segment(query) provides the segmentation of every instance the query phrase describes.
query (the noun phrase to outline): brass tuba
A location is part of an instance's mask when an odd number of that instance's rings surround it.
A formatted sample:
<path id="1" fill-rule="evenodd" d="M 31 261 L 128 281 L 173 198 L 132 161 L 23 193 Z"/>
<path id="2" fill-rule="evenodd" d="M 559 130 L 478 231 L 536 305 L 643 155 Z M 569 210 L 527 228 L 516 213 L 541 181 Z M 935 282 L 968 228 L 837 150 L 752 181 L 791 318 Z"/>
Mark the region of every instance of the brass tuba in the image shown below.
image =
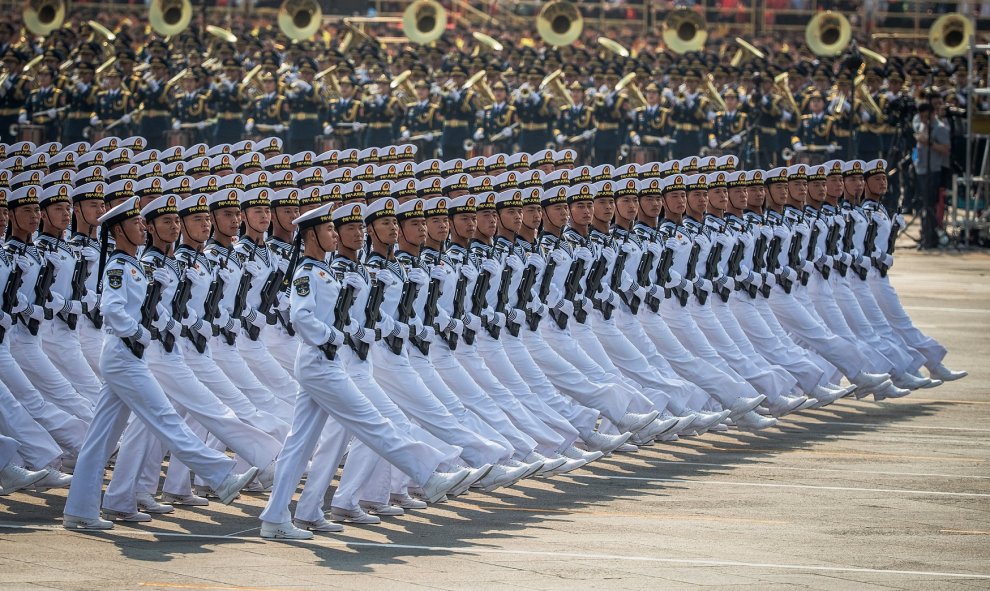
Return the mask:
<path id="1" fill-rule="evenodd" d="M 810 20 L 805 30 L 806 44 L 815 55 L 822 57 L 832 57 L 840 55 L 850 43 L 852 36 L 850 21 L 841 13 L 827 11 L 816 15 Z"/>
<path id="2" fill-rule="evenodd" d="M 65 0 L 30 0 L 22 12 L 22 19 L 26 28 L 32 33 L 38 36 L 45 36 L 62 26 L 66 15 L 66 7 Z"/>
<path id="3" fill-rule="evenodd" d="M 322 10 L 319 3 L 315 0 L 284 0 L 279 9 L 277 17 L 279 28 L 285 35 L 291 39 L 300 41 L 310 39 L 320 29 L 322 22 Z"/>
<path id="4" fill-rule="evenodd" d="M 556 0 L 545 5 L 537 17 L 537 31 L 545 43 L 555 46 L 568 46 L 580 37 L 584 25 L 582 16 L 576 6 L 567 0 Z"/>
<path id="5" fill-rule="evenodd" d="M 447 11 L 435 0 L 416 0 L 405 9 L 402 18 L 402 26 L 404 34 L 413 42 L 424 46 L 440 38 L 446 29 L 447 21 Z"/>
<path id="6" fill-rule="evenodd" d="M 154 31 L 163 36 L 174 36 L 183 31 L 189 26 L 192 16 L 192 9 L 190 0 L 152 0 L 149 10 L 148 17 L 150 25 Z"/>
<path id="7" fill-rule="evenodd" d="M 668 48 L 679 54 L 701 50 L 704 46 L 708 36 L 706 19 L 700 14 L 690 9 L 682 8 L 671 11 L 666 17 L 661 25 L 663 38 Z"/>
<path id="8" fill-rule="evenodd" d="M 974 34 L 974 26 L 972 20 L 964 14 L 956 12 L 940 16 L 933 24 L 928 34 L 929 44 L 934 53 L 943 58 L 950 58 L 964 54 L 968 49 L 970 40 Z"/>

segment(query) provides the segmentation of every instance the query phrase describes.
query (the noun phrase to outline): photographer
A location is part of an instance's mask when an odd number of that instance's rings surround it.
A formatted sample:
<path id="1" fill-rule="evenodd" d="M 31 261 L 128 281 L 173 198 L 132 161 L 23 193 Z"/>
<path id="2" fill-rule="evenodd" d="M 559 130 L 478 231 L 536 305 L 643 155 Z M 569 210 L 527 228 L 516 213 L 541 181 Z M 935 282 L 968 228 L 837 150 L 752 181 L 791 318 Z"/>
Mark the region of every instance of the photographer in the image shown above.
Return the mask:
<path id="1" fill-rule="evenodd" d="M 949 128 L 939 117 L 931 102 L 922 102 L 918 108 L 918 112 L 913 121 L 914 136 L 917 142 L 917 157 L 915 164 L 919 200 L 922 205 L 921 213 L 922 219 L 922 240 L 920 248 L 929 249 L 938 247 L 938 235 L 935 229 L 941 224 L 937 213 L 939 206 L 940 190 L 943 186 L 942 171 L 949 165 L 950 145 L 951 138 Z"/>

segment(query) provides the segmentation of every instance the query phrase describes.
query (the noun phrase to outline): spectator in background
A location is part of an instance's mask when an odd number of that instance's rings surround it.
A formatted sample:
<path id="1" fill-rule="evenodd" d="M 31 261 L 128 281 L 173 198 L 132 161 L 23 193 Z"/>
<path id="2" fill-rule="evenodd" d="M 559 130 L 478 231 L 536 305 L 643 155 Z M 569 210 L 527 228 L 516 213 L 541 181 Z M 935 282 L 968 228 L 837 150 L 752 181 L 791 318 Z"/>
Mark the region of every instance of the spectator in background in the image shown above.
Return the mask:
<path id="1" fill-rule="evenodd" d="M 940 192 L 943 185 L 943 168 L 949 167 L 950 143 L 951 139 L 949 128 L 939 117 L 933 105 L 929 102 L 922 102 L 918 108 L 918 112 L 913 121 L 914 136 L 917 142 L 917 157 L 914 164 L 917 176 L 918 199 L 921 203 L 922 231 L 920 249 L 938 248 L 938 237 L 937 228 L 941 225 L 938 213 L 941 209 Z"/>

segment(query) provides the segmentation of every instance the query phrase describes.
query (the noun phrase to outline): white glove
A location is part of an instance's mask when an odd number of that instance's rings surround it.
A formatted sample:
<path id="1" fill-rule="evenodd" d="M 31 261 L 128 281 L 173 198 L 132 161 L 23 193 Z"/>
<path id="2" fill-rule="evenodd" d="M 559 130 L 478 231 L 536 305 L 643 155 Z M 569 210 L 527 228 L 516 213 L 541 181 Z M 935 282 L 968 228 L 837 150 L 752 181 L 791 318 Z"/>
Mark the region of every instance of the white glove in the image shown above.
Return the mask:
<path id="1" fill-rule="evenodd" d="M 89 121 L 90 126 L 95 127 L 99 126 L 100 124 L 100 120 L 97 116 L 92 116 Z"/>
<path id="2" fill-rule="evenodd" d="M 87 310 L 93 310 L 97 308 L 99 304 L 99 299 L 95 291 L 96 290 L 88 290 L 82 297 L 80 301 L 84 304 Z"/>
<path id="3" fill-rule="evenodd" d="M 668 87 L 665 87 L 661 94 L 663 98 L 670 102 L 674 102 L 675 96 L 672 89 Z"/>
<path id="4" fill-rule="evenodd" d="M 593 129 L 588 129 L 581 134 L 582 139 L 587 140 L 591 139 L 594 136 L 595 132 Z"/>
<path id="5" fill-rule="evenodd" d="M 25 125 L 29 124 L 29 119 L 26 113 L 20 113 L 18 117 L 18 123 L 21 125 Z"/>
<path id="6" fill-rule="evenodd" d="M 841 252 L 835 256 L 840 263 L 848 267 L 852 262 L 852 257 L 849 253 L 845 252 Z"/>
<path id="7" fill-rule="evenodd" d="M 501 271 L 501 267 L 499 263 L 494 259 L 485 259 L 481 264 L 481 269 L 488 272 L 492 278 L 497 276 Z"/>
<path id="8" fill-rule="evenodd" d="M 425 286 L 429 283 L 430 277 L 423 269 L 419 268 L 411 268 L 408 273 L 409 280 L 416 284 L 420 286 Z"/>
<path id="9" fill-rule="evenodd" d="M 860 118 L 862 122 L 867 123 L 871 121 L 871 117 L 869 111 L 862 109 L 860 112 Z"/>
<path id="10" fill-rule="evenodd" d="M 784 266 L 779 270 L 777 274 L 778 278 L 778 282 L 789 280 L 793 282 L 796 278 L 796 272 L 792 268 L 788 266 Z"/>
<path id="11" fill-rule="evenodd" d="M 45 110 L 44 115 L 51 119 L 53 119 L 57 116 L 57 112 L 56 109 L 50 109 L 46 111 Z"/>
<path id="12" fill-rule="evenodd" d="M 657 140 L 657 143 L 661 146 L 665 146 L 671 143 L 672 139 L 666 136 L 659 136 Z"/>
<path id="13" fill-rule="evenodd" d="M 442 282 L 445 281 L 448 275 L 446 270 L 440 265 L 436 265 L 430 268 L 429 274 L 430 280 L 434 279 Z"/>
<path id="14" fill-rule="evenodd" d="M 165 311 L 164 307 L 159 303 L 156 308 L 155 318 L 151 321 L 151 326 L 156 329 L 161 333 L 166 332 L 170 319 L 169 315 Z"/>
<path id="15" fill-rule="evenodd" d="M 534 298 L 526 303 L 526 310 L 540 317 L 544 317 L 547 312 L 547 307 L 544 303 L 540 302 L 538 298 Z"/>
<path id="16" fill-rule="evenodd" d="M 634 133 L 631 138 L 634 145 L 639 146 L 641 145 L 641 137 L 637 134 Z"/>
<path id="17" fill-rule="evenodd" d="M 232 80 L 224 80 L 222 83 L 223 88 L 228 92 L 232 92 L 234 90 L 235 86 Z"/>
<path id="18" fill-rule="evenodd" d="M 423 139 L 426 142 L 431 142 L 434 138 L 434 134 L 431 132 L 426 132 L 428 133 L 424 134 Z"/>
<path id="19" fill-rule="evenodd" d="M 30 271 L 31 266 L 31 262 L 29 258 L 22 254 L 15 254 L 13 258 L 14 265 L 15 265 L 21 269 L 22 273 L 26 273 Z"/>
<path id="20" fill-rule="evenodd" d="M 85 246 L 79 250 L 79 256 L 83 258 L 87 263 L 98 263 L 100 260 L 100 251 L 94 247 L 90 246 Z"/>
<path id="21" fill-rule="evenodd" d="M 708 144 L 709 148 L 713 148 L 711 149 L 717 148 L 718 144 L 716 139 L 714 138 L 710 138 L 708 142 Z"/>
<path id="22" fill-rule="evenodd" d="M 811 274 L 814 269 L 814 265 L 812 261 L 806 260 L 801 263 L 801 267 L 804 273 Z"/>
<path id="23" fill-rule="evenodd" d="M 304 92 L 308 93 L 312 88 L 310 84 L 304 80 L 297 78 L 294 82 L 294 84 L 298 85 Z"/>
<path id="24" fill-rule="evenodd" d="M 607 263 L 610 267 L 614 264 L 617 257 L 617 253 L 610 248 L 603 248 L 601 252 L 601 256 L 605 259 Z"/>
<path id="25" fill-rule="evenodd" d="M 248 121 L 245 126 L 245 131 L 250 134 L 253 130 L 254 126 L 254 122 L 252 121 Z"/>
<path id="26" fill-rule="evenodd" d="M 793 119 L 793 115 L 790 111 L 784 110 L 781 114 L 782 120 L 785 122 L 789 122 Z"/>
<path id="27" fill-rule="evenodd" d="M 244 318 L 247 323 L 260 329 L 264 328 L 267 324 L 267 316 L 259 313 L 256 309 L 251 309 L 249 313 L 244 316 Z"/>
<path id="28" fill-rule="evenodd" d="M 710 293 L 713 287 L 711 281 L 707 279 L 701 278 L 697 278 L 694 282 L 695 287 Z"/>
<path id="29" fill-rule="evenodd" d="M 528 258 L 526 264 L 535 268 L 538 274 L 543 272 L 546 267 L 546 262 L 543 257 L 537 254 L 531 254 Z"/>
<path id="30" fill-rule="evenodd" d="M 288 268 L 289 262 L 286 258 L 278 257 L 277 260 L 277 268 L 284 274 L 288 272 Z"/>
<path id="31" fill-rule="evenodd" d="M 564 144 L 566 141 L 566 136 L 562 134 L 557 134 L 555 138 L 556 142 L 559 144 Z"/>
<path id="32" fill-rule="evenodd" d="M 490 308 L 485 308 L 481 314 L 484 321 L 489 325 L 493 324 L 500 327 L 504 327 L 506 320 L 505 314 L 497 312 Z"/>
<path id="33" fill-rule="evenodd" d="M 159 283 L 164 288 L 170 286 L 174 280 L 174 275 L 167 269 L 163 267 L 155 269 L 152 274 L 152 280 Z"/>
<path id="34" fill-rule="evenodd" d="M 334 132 L 334 128 L 333 126 L 328 124 L 324 126 L 323 130 L 323 134 L 326 135 L 330 135 Z"/>
<path id="35" fill-rule="evenodd" d="M 160 85 L 157 80 L 150 80 L 147 84 L 152 93 L 156 93 L 159 89 Z"/>
<path id="36" fill-rule="evenodd" d="M 572 301 L 565 299 L 561 297 L 556 304 L 552 307 L 560 311 L 570 317 L 574 315 L 574 305 Z"/>
<path id="37" fill-rule="evenodd" d="M 805 147 L 802 142 L 798 141 L 799 142 L 795 142 L 793 146 L 794 150 L 799 152 L 805 150 Z"/>
<path id="38" fill-rule="evenodd" d="M 253 277 L 260 277 L 265 274 L 266 268 L 261 265 L 262 264 L 255 260 L 249 260 L 244 263 L 243 270 Z"/>
<path id="39" fill-rule="evenodd" d="M 722 286 L 723 286 L 730 291 L 734 290 L 736 286 L 736 282 L 733 278 L 726 276 L 722 276 L 715 282 Z"/>
<path id="40" fill-rule="evenodd" d="M 45 258 L 47 263 L 50 263 L 53 267 L 57 275 L 62 269 L 66 265 L 66 261 L 65 261 L 59 256 L 55 253 L 46 253 Z"/>
<path id="41" fill-rule="evenodd" d="M 376 330 L 366 329 L 358 324 L 352 319 L 349 322 L 345 328 L 345 332 L 352 338 L 370 345 L 374 343 L 376 339 Z"/>
<path id="42" fill-rule="evenodd" d="M 194 315 L 188 315 L 183 321 L 183 325 L 190 331 L 208 340 L 213 336 L 211 324 L 195 317 Z"/>
<path id="43" fill-rule="evenodd" d="M 402 131 L 400 135 L 400 139 L 404 140 L 408 140 L 411 136 L 410 131 L 407 129 Z"/>
<path id="44" fill-rule="evenodd" d="M 120 121 L 124 124 L 130 124 L 133 120 L 131 115 L 129 114 L 125 114 L 121 117 Z"/>
<path id="45" fill-rule="evenodd" d="M 893 258 L 891 254 L 883 253 L 876 257 L 875 257 L 878 262 L 883 264 L 884 266 L 888 268 L 892 267 L 893 263 Z"/>
<path id="46" fill-rule="evenodd" d="M 479 129 L 474 132 L 473 137 L 473 138 L 476 142 L 481 141 L 484 137 L 484 133 L 483 129 Z"/>
<path id="47" fill-rule="evenodd" d="M 675 270 L 671 269 L 669 272 L 669 280 L 664 284 L 664 288 L 671 289 L 680 285 L 682 281 L 681 275 Z"/>
<path id="48" fill-rule="evenodd" d="M 208 124 L 207 121 L 203 120 L 205 121 L 200 121 L 196 123 L 196 128 L 199 130 L 205 130 Z"/>
<path id="49" fill-rule="evenodd" d="M 505 263 L 506 266 L 512 269 L 513 273 L 517 274 L 523 271 L 524 265 L 521 259 L 517 255 L 513 254 L 506 258 Z"/>
<path id="50" fill-rule="evenodd" d="M 26 320 L 33 320 L 39 323 L 45 319 L 45 308 L 41 306 L 34 305 L 30 305 L 25 311 L 26 315 Z"/>
<path id="51" fill-rule="evenodd" d="M 474 265 L 469 262 L 465 262 L 460 268 L 460 272 L 468 281 L 472 282 L 477 280 L 479 273 L 478 269 Z"/>
<path id="52" fill-rule="evenodd" d="M 31 303 L 23 293 L 17 291 L 16 300 L 11 310 L 11 315 L 19 315 L 24 313 L 32 307 Z"/>
<path id="53" fill-rule="evenodd" d="M 556 266 L 562 266 L 570 262 L 570 258 L 566 252 L 562 249 L 558 248 L 551 251 L 550 256 L 555 262 Z"/>
<path id="54" fill-rule="evenodd" d="M 0 329 L 6 331 L 10 329 L 12 325 L 12 318 L 10 315 L 4 314 L 0 311 Z"/>
<path id="55" fill-rule="evenodd" d="M 779 238 L 780 240 L 784 240 L 788 237 L 789 233 L 787 229 L 783 225 L 779 225 L 772 228 L 772 233 L 773 237 Z"/>
<path id="56" fill-rule="evenodd" d="M 830 144 L 825 147 L 825 151 L 830 154 L 834 154 L 837 150 L 837 146 L 833 144 Z"/>
<path id="57" fill-rule="evenodd" d="M 361 122 L 355 122 L 353 125 L 353 130 L 355 131 L 359 131 L 365 128 L 366 124 L 365 124 Z"/>
<path id="58" fill-rule="evenodd" d="M 62 312 L 64 307 L 66 306 L 66 301 L 63 296 L 56 292 L 51 292 L 49 298 L 43 304 L 44 308 L 54 313 Z M 81 309 L 75 312 L 77 313 L 81 312 Z"/>
<path id="59" fill-rule="evenodd" d="M 175 130 L 180 130 L 181 128 L 181 123 L 179 120 L 175 120 L 172 125 L 172 129 Z"/>
<path id="60" fill-rule="evenodd" d="M 588 264 L 592 263 L 593 256 L 590 250 L 586 247 L 581 247 L 575 248 L 574 253 L 574 257 L 579 258 L 583 260 Z"/>
<path id="61" fill-rule="evenodd" d="M 502 138 L 506 138 L 511 137 L 512 133 L 512 129 L 509 128 L 509 127 L 505 127 L 500 130 L 499 134 Z"/>
<path id="62" fill-rule="evenodd" d="M 661 245 L 657 242 L 651 241 L 647 241 L 644 243 L 647 251 L 652 254 L 655 259 L 659 259 L 662 254 L 662 249 Z"/>
<path id="63" fill-rule="evenodd" d="M 351 287 L 356 291 L 365 286 L 364 277 L 352 271 L 348 271 L 347 273 L 344 273 L 344 279 L 343 281 L 344 287 Z"/>
<path id="64" fill-rule="evenodd" d="M 742 141 L 742 137 L 740 134 L 736 134 L 731 137 L 732 142 L 736 144 L 741 144 L 743 140 Z"/>
<path id="65" fill-rule="evenodd" d="M 142 327 L 139 327 L 137 332 L 129 338 L 133 341 L 145 348 L 151 345 L 151 336 L 149 332 Z"/>
<path id="66" fill-rule="evenodd" d="M 279 123 L 274 125 L 273 129 L 275 133 L 281 133 L 285 131 L 285 127 L 283 124 Z"/>
<path id="67" fill-rule="evenodd" d="M 893 222 L 900 228 L 904 228 L 906 224 L 904 217 L 901 213 L 897 213 L 894 217 Z"/>
<path id="68" fill-rule="evenodd" d="M 465 313 L 462 320 L 463 324 L 463 329 L 471 330 L 476 332 L 481 329 L 481 319 L 473 314 L 469 313 Z"/>
<path id="69" fill-rule="evenodd" d="M 218 277 L 223 283 L 225 287 L 230 286 L 232 281 L 233 276 L 231 271 L 227 268 L 223 267 L 218 267 L 217 272 Z"/>

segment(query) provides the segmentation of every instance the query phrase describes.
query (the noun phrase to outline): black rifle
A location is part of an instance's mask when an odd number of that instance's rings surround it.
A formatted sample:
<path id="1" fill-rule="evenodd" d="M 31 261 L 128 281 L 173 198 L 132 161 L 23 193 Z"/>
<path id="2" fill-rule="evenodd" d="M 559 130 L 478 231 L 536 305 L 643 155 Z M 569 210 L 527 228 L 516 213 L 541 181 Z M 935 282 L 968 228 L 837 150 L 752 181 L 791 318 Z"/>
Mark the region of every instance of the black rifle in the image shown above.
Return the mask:
<path id="1" fill-rule="evenodd" d="M 527 321 L 531 323 L 531 314 L 526 307 L 532 297 L 532 289 L 536 282 L 537 269 L 531 265 L 527 265 L 523 272 L 517 292 L 517 299 L 515 307 L 522 314 L 526 317 Z M 520 329 L 520 324 L 507 323 L 507 329 L 512 336 L 518 336 Z"/>
<path id="2" fill-rule="evenodd" d="M 591 299 L 594 308 L 602 312 L 602 302 L 596 298 L 597 293 L 601 290 L 603 280 L 607 270 L 607 262 L 603 256 L 601 256 L 593 262 L 585 282 L 585 294 Z M 582 309 L 582 315 L 579 319 L 577 309 L 575 309 L 575 317 L 582 325 L 588 313 Z"/>
<path id="3" fill-rule="evenodd" d="M 557 263 L 555 259 L 548 255 L 548 259 L 544 271 L 537 294 L 541 302 L 546 303 Z M 541 320 L 540 316 L 534 313 L 527 311 L 527 321 L 529 330 L 534 331 L 538 330 L 539 324 Z"/>
<path id="4" fill-rule="evenodd" d="M 791 238 L 788 253 L 788 265 L 794 270 L 799 280 L 805 285 L 804 273 L 801 267 L 801 260 L 800 255 L 802 246 L 800 233 L 793 231 Z M 786 292 L 789 294 L 793 286 L 792 282 L 788 281 L 783 286 Z"/>
<path id="5" fill-rule="evenodd" d="M 152 322 L 156 319 L 157 313 L 156 309 L 161 297 L 161 284 L 151 279 L 149 274 L 150 281 L 143 301 L 140 310 L 140 326 L 153 336 L 154 332 L 152 326 Z M 144 345 L 130 337 L 126 337 L 122 341 L 138 359 L 143 358 L 144 349 Z"/>
<path id="6" fill-rule="evenodd" d="M 54 265 L 43 256 L 43 250 L 39 244 L 38 249 L 45 263 L 40 272 L 36 282 L 34 292 L 35 296 L 34 305 L 43 307 L 49 298 L 51 287 L 54 282 L 55 276 L 55 270 Z M 31 335 L 37 335 L 40 327 L 40 321 L 31 317 L 28 322 L 28 328 Z M 46 320 L 50 320 L 53 316 L 52 311 L 44 308 L 44 316 Z"/>
<path id="7" fill-rule="evenodd" d="M 70 300 L 80 300 L 84 294 L 87 269 L 87 261 L 80 256 L 76 261 L 74 268 L 70 286 Z M 70 313 L 63 318 L 66 324 L 70 330 L 75 330 L 77 325 L 78 318 L 76 314 Z"/>
<path id="8" fill-rule="evenodd" d="M 286 273 L 280 269 L 276 269 L 274 272 L 270 273 L 263 286 L 260 295 L 260 301 L 256 312 L 260 315 L 264 315 L 268 324 L 273 325 L 277 322 L 276 315 L 271 310 L 279 294 L 284 288 Z M 246 330 L 249 338 L 253 341 L 257 341 L 260 334 L 260 328 L 252 324 L 246 324 Z"/>
<path id="9" fill-rule="evenodd" d="M 414 316 L 414 306 L 415 300 L 418 294 L 418 285 L 414 282 L 407 279 L 404 283 L 397 307 L 397 319 L 399 322 L 406 323 Z M 403 339 L 396 337 L 389 337 L 384 340 L 394 354 L 398 355 L 402 354 Z"/>
<path id="10" fill-rule="evenodd" d="M 584 269 L 585 263 L 584 259 L 576 258 L 571 264 L 564 282 L 564 291 L 563 298 L 573 303 L 580 291 L 580 282 L 584 273 Z M 561 330 L 566 329 L 567 325 L 568 316 L 562 311 L 551 309 L 550 313 Z M 583 314 L 579 320 L 579 309 L 575 303 L 574 315 L 576 320 L 583 323 L 586 318 L 586 313 L 581 307 L 580 312 Z"/>
<path id="11" fill-rule="evenodd" d="M 826 236 L 825 241 L 826 255 L 834 256 L 838 254 L 839 225 L 833 221 Z M 831 267 L 826 264 L 819 265 L 819 271 L 823 278 L 827 280 L 830 275 Z M 833 258 L 833 266 L 837 266 L 841 264 L 837 258 Z"/>
<path id="12" fill-rule="evenodd" d="M 873 251 L 866 252 L 866 249 L 872 249 L 878 230 L 877 223 L 871 219 L 868 224 L 863 243 L 863 257 L 870 257 Z M 858 262 L 854 261 L 852 266 L 861 280 L 866 280 L 868 273 L 868 267 Z"/>
<path id="13" fill-rule="evenodd" d="M 373 331 L 380 318 L 380 309 L 385 293 L 385 284 L 376 277 L 372 280 L 371 287 L 365 309 L 365 322 L 364 329 Z M 369 352 L 369 344 L 359 340 L 355 342 L 352 338 L 351 346 L 361 360 L 366 360 Z"/>
<path id="14" fill-rule="evenodd" d="M 673 261 L 673 250 L 669 248 L 665 248 L 660 257 L 657 267 L 656 274 L 659 282 L 664 285 L 668 284 L 670 280 L 670 271 Z M 653 312 L 658 312 L 661 300 L 655 296 L 647 296 L 646 302 Z M 666 287 L 664 293 L 665 297 L 670 297 L 671 290 Z"/>
<path id="15" fill-rule="evenodd" d="M 433 328 L 438 312 L 438 301 L 440 294 L 440 279 L 432 279 L 428 285 L 426 301 L 424 305 L 424 310 L 423 323 L 427 330 Z M 410 337 L 411 344 L 416 347 L 423 355 L 427 355 L 429 351 L 430 342 L 414 337 Z"/>
<path id="16" fill-rule="evenodd" d="M 851 253 L 853 246 L 853 241 L 855 229 L 855 225 L 851 216 L 847 214 L 843 215 L 845 222 L 845 230 L 842 239 L 842 252 Z M 850 265 L 841 264 L 838 268 L 842 276 L 845 277 Z"/>
<path id="17" fill-rule="evenodd" d="M 893 254 L 899 229 L 899 225 L 895 220 L 891 227 L 886 250 L 886 254 Z M 881 277 L 886 277 L 889 270 L 887 265 L 881 262 L 877 264 L 879 273 Z"/>
<path id="18" fill-rule="evenodd" d="M 734 278 L 739 276 L 741 272 L 741 264 L 744 248 L 742 242 L 737 240 L 730 252 L 727 262 L 727 273 Z M 750 283 L 745 286 L 751 298 L 756 296 L 756 289 L 754 285 Z M 727 302 L 729 295 L 728 289 L 720 289 L 719 294 L 723 302 Z M 737 288 L 742 289 L 742 285 Z"/>
<path id="19" fill-rule="evenodd" d="M 628 258 L 628 253 L 620 247 L 616 259 L 612 274 L 609 279 L 609 286 L 610 290 L 616 293 L 629 305 L 626 294 L 618 292 L 621 285 L 621 277 L 624 272 L 625 265 Z M 610 319 L 615 306 L 605 302 L 601 302 L 600 306 L 603 317 L 606 320 Z M 624 237 L 622 244 L 628 243 L 629 233 L 627 232 Z"/>
<path id="20" fill-rule="evenodd" d="M 705 265 L 704 278 L 713 283 L 713 289 L 717 289 L 714 284 L 714 280 L 717 275 L 717 269 L 723 248 L 723 244 L 717 241 L 711 245 Z M 708 293 L 703 289 L 696 289 L 695 294 L 700 304 L 704 304 L 707 300 Z M 726 301 L 728 297 L 728 292 L 726 289 L 723 298 Z M 720 290 L 719 295 L 723 296 Z"/>
<path id="21" fill-rule="evenodd" d="M 453 306 L 451 318 L 455 320 L 461 320 L 464 314 L 467 282 L 467 278 L 463 274 L 459 274 L 454 293 L 453 300 Z M 448 346 L 452 350 L 456 349 L 458 339 L 458 335 L 455 331 L 451 330 L 444 336 Z M 469 261 L 463 264 L 471 264 Z"/>
<path id="22" fill-rule="evenodd" d="M 213 277 L 204 301 L 204 312 L 203 319 L 212 324 L 214 337 L 219 334 L 218 327 L 213 323 L 220 317 L 219 305 L 222 298 L 225 286 L 224 281 L 217 272 Z M 202 341 L 202 349 L 199 344 L 196 344 L 197 352 L 204 353 L 206 344 L 205 337 Z M 228 251 L 228 261 L 229 259 L 230 251 Z"/>
<path id="23" fill-rule="evenodd" d="M 186 307 L 191 295 L 191 284 L 184 272 L 184 264 L 179 263 L 179 273 L 180 279 L 177 285 L 171 304 L 171 314 L 173 321 L 180 323 L 187 315 L 187 311 Z M 161 336 L 163 347 L 168 353 L 174 351 L 175 340 L 173 334 L 169 332 Z M 189 331 L 184 326 L 179 334 L 187 335 Z"/>
<path id="24" fill-rule="evenodd" d="M 247 304 L 247 296 L 252 280 L 252 276 L 247 271 L 242 263 L 242 272 L 233 303 L 231 318 L 241 321 L 242 326 L 246 327 L 251 324 L 243 320 L 242 316 Z M 228 345 L 233 346 L 236 341 L 236 333 L 232 331 L 228 331 L 221 329 Z M 248 261 L 254 260 L 255 254 L 257 247 L 253 248 Z"/>
<path id="25" fill-rule="evenodd" d="M 335 316 L 333 325 L 334 329 L 343 334 L 346 321 L 349 317 L 351 308 L 355 300 L 355 292 L 353 286 L 348 285 L 339 292 L 338 298 L 334 310 Z M 335 359 L 337 351 L 337 346 L 328 342 L 323 344 L 319 347 L 327 359 L 331 360 Z"/>
<path id="26" fill-rule="evenodd" d="M 654 255 L 652 252 L 647 249 L 642 253 L 636 272 L 636 281 L 639 286 L 646 286 L 649 282 L 649 275 L 652 268 Z M 633 314 L 637 313 L 641 303 L 640 298 L 634 294 L 628 298 L 627 304 Z"/>
<path id="27" fill-rule="evenodd" d="M 508 294 L 509 284 L 513 272 L 511 267 L 505 264 L 501 274 L 499 288 L 496 294 L 496 300 L 494 312 L 504 314 L 508 300 Z M 489 334 L 492 338 L 497 340 L 500 335 L 501 327 L 493 322 L 485 327 Z M 516 333 L 518 335 L 518 326 Z"/>
<path id="28" fill-rule="evenodd" d="M 696 269 L 701 247 L 700 243 L 694 242 L 688 258 L 685 279 L 690 283 L 694 282 L 696 278 Z M 687 289 L 675 288 L 675 292 L 682 307 L 687 305 L 688 295 Z"/>
<path id="29" fill-rule="evenodd" d="M 771 274 L 775 274 L 779 268 L 779 257 L 782 246 L 780 237 L 774 236 L 770 241 L 767 254 L 767 272 Z M 764 293 L 764 297 L 768 296 L 769 287 Z M 789 287 L 786 287 L 787 291 L 789 292 Z"/>
<path id="30" fill-rule="evenodd" d="M 471 313 L 480 317 L 485 301 L 485 297 L 490 286 L 491 274 L 487 271 L 481 271 L 475 283 L 474 290 L 471 297 Z M 475 331 L 465 328 L 463 336 L 465 342 L 470 345 L 475 341 Z M 468 261 L 464 264 L 470 264 Z"/>
<path id="31" fill-rule="evenodd" d="M 17 299 L 17 294 L 22 282 L 22 269 L 12 261 L 13 266 L 3 291 L 2 301 L 0 304 L 4 313 L 10 316 Z M 0 327 L 0 343 L 3 342 L 6 330 Z"/>

